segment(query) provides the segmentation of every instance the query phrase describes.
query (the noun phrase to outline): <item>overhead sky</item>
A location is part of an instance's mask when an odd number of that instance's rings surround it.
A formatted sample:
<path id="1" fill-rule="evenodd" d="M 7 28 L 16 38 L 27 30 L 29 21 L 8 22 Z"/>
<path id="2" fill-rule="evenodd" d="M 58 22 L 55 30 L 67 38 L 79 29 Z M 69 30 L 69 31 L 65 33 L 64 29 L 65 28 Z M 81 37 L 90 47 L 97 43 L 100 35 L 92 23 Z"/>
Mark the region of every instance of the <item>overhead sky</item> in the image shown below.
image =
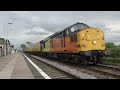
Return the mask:
<path id="1" fill-rule="evenodd" d="M 78 22 L 85 23 L 90 26 L 93 27 L 98 28 L 104 31 L 105 37 L 106 42 L 112 42 L 116 44 L 116 45 L 120 45 L 120 11 L 0 11 L 0 37 L 3 37 L 7 38 L 7 31 L 8 33 L 8 38 L 13 45 L 17 48 L 19 49 L 20 48 L 20 44 L 25 43 L 28 41 L 35 43 L 58 31 L 59 31 L 73 24 Z M 9 23 L 14 23 L 12 24 L 7 24 Z"/>

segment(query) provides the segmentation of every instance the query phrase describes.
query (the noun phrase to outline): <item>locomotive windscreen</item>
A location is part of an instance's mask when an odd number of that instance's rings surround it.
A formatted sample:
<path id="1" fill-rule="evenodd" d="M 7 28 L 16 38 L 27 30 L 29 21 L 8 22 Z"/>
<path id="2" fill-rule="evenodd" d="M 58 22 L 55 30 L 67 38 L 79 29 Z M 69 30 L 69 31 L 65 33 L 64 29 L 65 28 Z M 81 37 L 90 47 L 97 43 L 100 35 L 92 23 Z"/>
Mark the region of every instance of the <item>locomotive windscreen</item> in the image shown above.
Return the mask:
<path id="1" fill-rule="evenodd" d="M 73 32 L 79 30 L 86 29 L 87 28 L 91 28 L 87 25 L 82 23 L 80 23 L 73 25 L 71 28 L 71 32 Z"/>

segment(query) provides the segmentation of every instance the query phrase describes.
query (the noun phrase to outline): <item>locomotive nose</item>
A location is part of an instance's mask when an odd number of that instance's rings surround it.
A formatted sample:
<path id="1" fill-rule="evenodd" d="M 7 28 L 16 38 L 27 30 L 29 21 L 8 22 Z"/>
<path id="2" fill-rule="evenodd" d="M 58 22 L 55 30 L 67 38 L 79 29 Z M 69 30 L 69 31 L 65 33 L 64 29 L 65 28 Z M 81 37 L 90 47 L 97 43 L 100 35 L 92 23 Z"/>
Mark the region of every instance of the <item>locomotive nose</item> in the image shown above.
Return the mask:
<path id="1" fill-rule="evenodd" d="M 80 49 L 81 51 L 94 50 L 104 50 L 105 49 L 104 42 L 104 35 L 102 31 L 98 29 L 94 28 L 88 28 L 90 29 L 86 29 L 84 30 L 79 32 L 78 35 L 78 45 L 81 46 Z"/>

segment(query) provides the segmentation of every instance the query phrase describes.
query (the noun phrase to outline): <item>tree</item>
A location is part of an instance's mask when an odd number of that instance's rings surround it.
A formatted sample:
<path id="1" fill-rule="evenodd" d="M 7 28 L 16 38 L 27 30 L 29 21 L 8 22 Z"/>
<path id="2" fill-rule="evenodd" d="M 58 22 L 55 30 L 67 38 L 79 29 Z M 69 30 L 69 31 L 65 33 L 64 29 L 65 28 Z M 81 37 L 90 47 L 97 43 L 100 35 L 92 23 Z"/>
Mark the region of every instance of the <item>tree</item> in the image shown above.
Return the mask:
<path id="1" fill-rule="evenodd" d="M 26 47 L 26 45 L 25 44 L 21 44 L 20 48 L 24 49 L 23 50 L 23 52 Z"/>
<path id="2" fill-rule="evenodd" d="M 110 53 L 109 57 L 114 57 L 112 58 L 120 57 L 120 48 L 117 46 L 113 44 L 115 43 L 112 43 L 108 42 L 107 44 L 106 42 L 106 47 L 108 51 L 109 49 Z"/>
<path id="3" fill-rule="evenodd" d="M 115 44 L 113 43 L 108 42 L 107 44 L 106 42 L 106 48 L 107 48 L 111 49 L 109 48 L 114 49 L 118 46 L 113 45 Z"/>
<path id="4" fill-rule="evenodd" d="M 31 42 L 27 42 L 25 43 L 29 46 L 27 47 L 32 47 L 34 44 Z"/>
<path id="5" fill-rule="evenodd" d="M 30 43 L 32 42 L 26 42 L 29 47 L 30 45 Z"/>

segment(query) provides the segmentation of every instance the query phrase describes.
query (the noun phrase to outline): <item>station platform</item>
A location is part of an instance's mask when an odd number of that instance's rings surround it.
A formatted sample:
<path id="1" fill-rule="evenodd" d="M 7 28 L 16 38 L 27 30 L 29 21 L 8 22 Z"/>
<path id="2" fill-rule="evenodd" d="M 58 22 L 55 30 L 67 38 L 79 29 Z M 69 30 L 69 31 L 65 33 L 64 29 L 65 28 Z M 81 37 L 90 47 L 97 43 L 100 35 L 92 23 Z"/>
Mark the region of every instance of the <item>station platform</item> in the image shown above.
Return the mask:
<path id="1" fill-rule="evenodd" d="M 26 62 L 24 56 L 20 53 L 14 53 L 16 54 L 11 54 L 0 58 L 0 79 L 35 79 Z"/>

